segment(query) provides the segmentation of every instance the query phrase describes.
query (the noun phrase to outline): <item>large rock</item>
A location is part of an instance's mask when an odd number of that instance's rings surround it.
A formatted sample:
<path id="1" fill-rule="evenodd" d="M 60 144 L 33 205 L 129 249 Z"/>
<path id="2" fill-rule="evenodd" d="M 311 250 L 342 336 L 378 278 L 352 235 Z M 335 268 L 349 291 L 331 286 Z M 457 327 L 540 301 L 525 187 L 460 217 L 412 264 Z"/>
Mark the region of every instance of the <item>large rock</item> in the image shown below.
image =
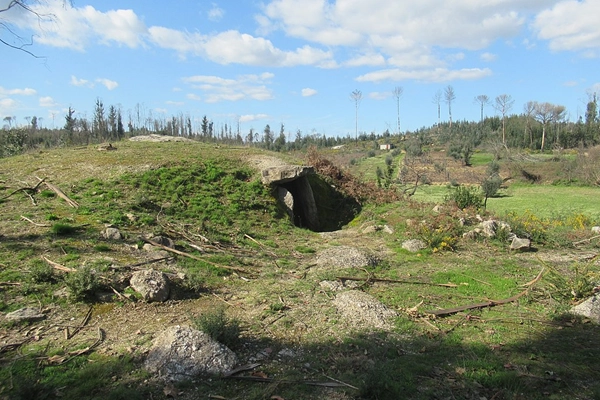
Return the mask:
<path id="1" fill-rule="evenodd" d="M 277 193 L 278 199 L 284 207 L 285 210 L 292 221 L 294 221 L 294 198 L 291 192 L 286 189 L 280 185 L 277 189 Z"/>
<path id="2" fill-rule="evenodd" d="M 121 233 L 118 228 L 112 227 L 110 226 L 105 229 L 103 233 L 103 237 L 109 240 L 121 240 L 123 239 L 123 235 Z"/>
<path id="3" fill-rule="evenodd" d="M 335 246 L 326 249 L 318 253 L 316 260 L 317 267 L 321 268 L 325 267 L 344 268 L 359 268 L 372 267 L 377 265 L 378 261 L 376 258 L 363 251 L 353 247 L 347 246 Z"/>
<path id="4" fill-rule="evenodd" d="M 399 314 L 395 311 L 390 309 L 369 294 L 356 290 L 349 290 L 337 294 L 333 302 L 340 314 L 354 326 L 357 327 L 386 329 L 392 327 L 392 319 Z"/>
<path id="5" fill-rule="evenodd" d="M 572 308 L 570 311 L 573 314 L 583 316 L 589 319 L 598 324 L 600 324 L 600 294 L 597 294 L 592 297 Z"/>
<path id="6" fill-rule="evenodd" d="M 181 381 L 190 379 L 198 376 L 217 375 L 230 371 L 235 367 L 238 361 L 236 356 L 229 348 L 214 340 L 204 333 L 189 327 L 173 326 L 160 333 L 156 338 L 144 364 L 145 368 L 150 372 L 158 374 L 161 378 L 171 381 Z"/>
<path id="7" fill-rule="evenodd" d="M 523 238 L 519 238 L 515 236 L 512 241 L 510 246 L 510 250 L 515 251 L 529 251 L 531 248 L 531 240 L 529 239 Z"/>
<path id="8" fill-rule="evenodd" d="M 402 248 L 410 252 L 417 252 L 421 250 L 426 248 L 427 246 L 425 242 L 419 239 L 409 239 L 411 240 L 407 240 L 402 243 Z"/>
<path id="9" fill-rule="evenodd" d="M 47 317 L 36 308 L 32 307 L 26 307 L 6 314 L 4 318 L 8 321 L 21 322 L 33 322 L 45 319 Z"/>
<path id="10" fill-rule="evenodd" d="M 134 272 L 130 280 L 130 285 L 136 292 L 140 293 L 145 301 L 152 302 L 163 302 L 168 299 L 170 290 L 169 280 L 162 272 L 153 270 L 143 270 Z"/>
<path id="11" fill-rule="evenodd" d="M 293 181 L 301 177 L 314 173 L 314 168 L 309 166 L 285 165 L 277 165 L 262 170 L 261 177 L 263 183 L 266 184 L 278 184 L 277 185 Z"/>

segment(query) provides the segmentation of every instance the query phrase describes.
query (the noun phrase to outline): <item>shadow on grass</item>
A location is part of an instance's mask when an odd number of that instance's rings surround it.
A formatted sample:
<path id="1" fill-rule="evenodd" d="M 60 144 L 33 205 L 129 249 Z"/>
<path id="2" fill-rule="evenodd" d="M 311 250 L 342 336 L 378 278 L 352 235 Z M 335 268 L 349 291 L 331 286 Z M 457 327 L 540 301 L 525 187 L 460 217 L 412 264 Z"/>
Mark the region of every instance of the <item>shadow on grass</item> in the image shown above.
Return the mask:
<path id="1" fill-rule="evenodd" d="M 199 379 L 177 385 L 180 399 L 204 398 L 210 394 L 217 398 L 250 400 L 280 397 L 286 399 L 483 399 L 595 399 L 600 397 L 600 369 L 596 368 L 600 353 L 600 327 L 591 324 L 569 319 L 546 323 L 530 322 L 534 335 L 514 343 L 493 345 L 467 342 L 462 336 L 461 324 L 449 333 L 426 336 L 403 335 L 384 333 L 358 333 L 342 340 L 333 340 L 302 345 L 266 339 L 244 339 L 236 350 L 242 364 L 254 362 L 257 354 L 264 354 L 255 370 L 239 373 L 249 379 Z M 122 399 L 165 398 L 163 392 L 164 384 L 152 379 L 139 369 L 141 360 L 125 356 L 110 358 L 94 355 L 87 357 L 81 356 L 62 366 L 44 366 L 37 357 L 9 356 L 5 353 L 2 359 L 0 397 L 15 399 Z M 315 381 L 336 387 L 314 386 Z M 464 326 L 479 323 L 465 320 Z"/>

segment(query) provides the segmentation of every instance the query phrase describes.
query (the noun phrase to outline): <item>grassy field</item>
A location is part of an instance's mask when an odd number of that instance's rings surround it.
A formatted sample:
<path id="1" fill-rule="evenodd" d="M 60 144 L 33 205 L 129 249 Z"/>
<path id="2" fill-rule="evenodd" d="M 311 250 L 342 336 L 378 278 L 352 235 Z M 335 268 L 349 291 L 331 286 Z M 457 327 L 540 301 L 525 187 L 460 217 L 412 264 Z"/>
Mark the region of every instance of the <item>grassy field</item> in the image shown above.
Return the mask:
<path id="1" fill-rule="evenodd" d="M 93 147 L 51 150 L 0 160 L 2 212 L 0 223 L 0 311 L 4 314 L 28 305 L 44 312 L 48 319 L 27 324 L 0 322 L 0 399 L 161 399 L 169 396 L 181 399 L 394 399 L 600 399 L 600 370 L 594 367 L 600 355 L 600 328 L 586 319 L 567 314 L 570 307 L 591 295 L 600 277 L 597 256 L 600 245 L 588 228 L 592 220 L 579 219 L 580 225 L 556 226 L 534 218 L 521 221 L 521 228 L 536 233 L 532 252 L 512 253 L 502 238 L 469 240 L 462 236 L 470 226 L 458 224 L 459 218 L 475 224 L 475 216 L 446 204 L 444 213 L 432 213 L 431 204 L 415 201 L 361 205 L 360 212 L 341 232 L 321 233 L 295 227 L 277 205 L 269 189 L 261 185 L 254 157 L 290 157 L 254 149 L 221 147 L 197 143 L 120 142 L 114 152 L 99 152 Z M 236 337 L 227 340 L 243 364 L 255 364 L 257 354 L 265 355 L 252 371 L 242 373 L 244 379 L 194 377 L 173 387 L 140 368 L 154 337 L 169 325 L 193 325 L 201 321 L 235 327 Z M 598 190 L 589 188 L 512 185 L 504 196 L 489 200 L 488 207 L 503 214 L 501 205 L 513 200 L 512 210 L 524 213 L 529 210 L 551 217 L 570 212 L 598 214 Z M 167 304 L 145 304 L 128 288 L 128 279 L 138 263 L 152 258 L 141 248 L 147 235 L 171 236 L 180 251 L 193 255 L 145 265 L 173 276 L 174 292 Z M 343 276 L 356 278 L 358 287 L 398 314 L 387 329 L 372 328 L 359 319 L 348 319 L 332 304 L 338 294 L 323 282 L 346 282 Z M 362 267 L 318 265 L 318 254 L 339 246 L 352 246 L 372 256 L 378 262 Z M 47 179 L 80 204 L 75 209 L 49 189 L 29 190 L 38 182 L 36 176 Z M 442 202 L 447 188 L 433 185 L 420 187 L 415 199 Z M 413 254 L 401 247 L 406 239 L 423 239 L 427 247 Z M 107 240 L 101 234 L 109 223 L 123 231 L 124 240 Z M 384 154 L 361 161 L 365 174 L 385 162 Z M 484 303 L 436 317 L 439 310 Z M 370 229 L 387 224 L 393 231 Z M 55 269 L 45 259 L 68 269 Z"/>
<path id="2" fill-rule="evenodd" d="M 501 189 L 496 197 L 488 199 L 487 209 L 499 216 L 503 216 L 509 213 L 521 214 L 530 212 L 541 218 L 564 218 L 578 214 L 582 214 L 590 218 L 596 224 L 600 224 L 600 187 L 561 186 L 534 184 L 512 184 L 506 189 Z M 444 185 L 424 185 L 419 187 L 414 196 L 415 200 L 424 202 L 443 203 L 451 189 Z"/>

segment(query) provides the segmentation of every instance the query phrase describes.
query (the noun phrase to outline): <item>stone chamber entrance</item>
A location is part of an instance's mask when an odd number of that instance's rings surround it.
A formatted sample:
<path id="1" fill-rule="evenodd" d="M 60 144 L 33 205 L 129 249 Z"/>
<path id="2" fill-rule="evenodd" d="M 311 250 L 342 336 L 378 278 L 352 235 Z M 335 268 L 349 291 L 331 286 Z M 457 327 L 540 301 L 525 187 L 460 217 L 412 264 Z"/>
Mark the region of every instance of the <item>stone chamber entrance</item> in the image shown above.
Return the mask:
<path id="1" fill-rule="evenodd" d="M 289 217 L 296 226 L 309 229 L 318 232 L 323 232 L 339 230 L 353 219 L 361 210 L 360 204 L 353 198 L 345 195 L 338 191 L 329 183 L 315 173 L 313 167 L 289 165 L 281 165 L 269 168 L 262 171 L 262 181 L 272 187 L 274 194 Z"/>

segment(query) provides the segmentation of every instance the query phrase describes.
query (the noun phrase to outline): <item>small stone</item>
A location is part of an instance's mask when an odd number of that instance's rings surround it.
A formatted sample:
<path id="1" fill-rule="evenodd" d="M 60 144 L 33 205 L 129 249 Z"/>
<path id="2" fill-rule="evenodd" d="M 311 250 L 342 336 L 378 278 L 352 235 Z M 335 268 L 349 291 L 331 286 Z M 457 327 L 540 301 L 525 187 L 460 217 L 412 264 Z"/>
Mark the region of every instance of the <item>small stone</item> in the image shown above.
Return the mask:
<path id="1" fill-rule="evenodd" d="M 515 236 L 512 241 L 510 246 L 510 250 L 519 251 L 527 251 L 531 249 L 531 240 L 529 239 L 523 238 L 519 238 Z"/>
<path id="2" fill-rule="evenodd" d="M 37 309 L 32 307 L 26 307 L 6 314 L 5 319 L 9 321 L 22 322 L 33 322 L 42 320 L 47 317 Z"/>
<path id="3" fill-rule="evenodd" d="M 113 227 L 110 227 L 106 228 L 103 234 L 103 237 L 110 240 L 120 240 L 124 239 L 119 229 Z"/>
<path id="4" fill-rule="evenodd" d="M 168 299 L 170 290 L 169 282 L 165 274 L 159 271 L 151 270 L 145 270 L 141 271 L 136 271 L 132 276 L 130 280 L 130 285 L 136 292 L 140 293 L 145 301 L 152 302 L 163 302 Z"/>
<path id="5" fill-rule="evenodd" d="M 570 311 L 570 313 L 588 318 L 597 324 L 600 324 L 600 295 L 598 293 L 592 297 L 574 307 Z"/>
<path id="6" fill-rule="evenodd" d="M 411 240 L 404 241 L 402 244 L 402 248 L 410 252 L 417 252 L 427 247 L 424 241 L 423 241 L 419 239 L 409 239 Z"/>
<path id="7" fill-rule="evenodd" d="M 595 226 L 591 228 L 592 233 L 600 233 L 600 226 Z"/>

